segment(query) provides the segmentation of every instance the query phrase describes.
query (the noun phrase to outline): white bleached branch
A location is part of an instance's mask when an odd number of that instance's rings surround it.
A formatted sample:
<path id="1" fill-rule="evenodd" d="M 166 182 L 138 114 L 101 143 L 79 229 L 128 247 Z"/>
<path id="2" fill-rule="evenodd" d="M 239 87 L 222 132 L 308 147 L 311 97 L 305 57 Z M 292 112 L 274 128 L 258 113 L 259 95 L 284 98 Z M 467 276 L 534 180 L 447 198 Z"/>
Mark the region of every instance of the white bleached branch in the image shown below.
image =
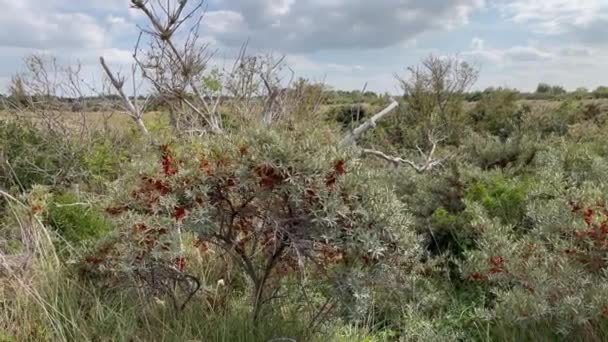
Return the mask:
<path id="1" fill-rule="evenodd" d="M 376 126 L 376 123 L 381 120 L 399 106 L 399 103 L 392 98 L 392 102 L 384 109 L 380 112 L 376 114 L 371 118 L 355 129 L 346 135 L 341 142 L 341 146 L 356 145 L 357 140 L 365 133 Z"/>

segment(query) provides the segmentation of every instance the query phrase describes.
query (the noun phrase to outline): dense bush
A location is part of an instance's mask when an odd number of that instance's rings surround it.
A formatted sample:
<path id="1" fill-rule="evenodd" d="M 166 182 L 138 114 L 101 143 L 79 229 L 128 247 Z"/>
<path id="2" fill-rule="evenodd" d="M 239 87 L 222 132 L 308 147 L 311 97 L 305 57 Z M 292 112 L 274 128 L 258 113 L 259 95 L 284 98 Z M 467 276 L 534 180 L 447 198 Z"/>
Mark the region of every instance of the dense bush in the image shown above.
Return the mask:
<path id="1" fill-rule="evenodd" d="M 511 136 L 520 129 L 523 122 L 524 109 L 517 105 L 518 93 L 514 91 L 506 89 L 500 89 L 482 96 L 471 113 L 472 118 L 479 130 L 485 130 L 496 136 L 506 139 Z"/>
<path id="2" fill-rule="evenodd" d="M 51 227 L 55 229 L 67 240 L 71 243 L 79 243 L 87 240 L 98 239 L 112 231 L 113 227 L 109 221 L 98 208 L 94 207 L 91 203 L 84 203 L 76 195 L 69 193 L 65 193 L 52 196 L 50 201 L 47 205 L 46 220 Z"/>
<path id="3" fill-rule="evenodd" d="M 326 116 L 328 120 L 337 122 L 344 128 L 352 128 L 362 121 L 368 119 L 371 115 L 376 114 L 372 112 L 375 108 L 362 104 L 354 104 L 352 105 L 336 105 L 328 107 L 325 111 L 324 116 Z"/>
<path id="4" fill-rule="evenodd" d="M 593 91 L 593 97 L 597 99 L 603 99 L 608 98 L 608 87 L 604 86 L 600 86 Z"/>
<path id="5" fill-rule="evenodd" d="M 126 162 L 130 151 L 137 150 L 137 138 L 130 135 L 119 137 L 108 134 L 104 135 L 97 132 L 84 136 L 70 136 L 59 130 L 49 130 L 28 122 L 17 122 L 0 120 L 0 188 L 15 188 L 25 191 L 29 189 L 34 185 L 65 186 L 74 183 L 101 182 L 114 179 L 119 175 L 121 163 Z"/>
<path id="6" fill-rule="evenodd" d="M 578 103 L 571 101 L 564 101 L 557 109 L 549 110 L 547 109 L 540 117 L 536 118 L 536 123 L 534 124 L 539 126 L 541 132 L 546 135 L 552 135 L 562 136 L 567 134 L 570 126 L 576 122 L 579 111 Z"/>
<path id="7" fill-rule="evenodd" d="M 286 134 L 263 130 L 234 136 L 216 137 L 180 146 L 174 151 L 168 146 L 163 147 L 159 162 L 145 173 L 129 175 L 124 181 L 127 185 L 125 201 L 113 204 L 107 211 L 121 216 L 120 225 L 126 227 L 116 245 L 93 257 L 93 265 L 127 269 L 135 265 L 143 267 L 152 260 L 185 269 L 188 261 L 183 254 L 184 235 L 194 235 L 198 245 L 225 251 L 233 255 L 233 263 L 249 281 L 255 319 L 261 314 L 262 305 L 271 301 L 274 292 L 282 289 L 288 280 L 308 274 L 311 284 L 303 283 L 299 286 L 327 287 L 334 298 L 349 297 L 347 306 L 340 305 L 349 318 L 361 314 L 355 310 L 363 305 L 355 295 L 359 288 L 397 256 L 404 264 L 412 261 L 417 249 L 416 239 L 408 227 L 408 217 L 400 202 L 375 179 L 374 175 L 346 153 L 335 150 L 336 142 L 330 139 L 326 131 Z"/>
<path id="8" fill-rule="evenodd" d="M 498 168 L 502 169 L 511 168 L 520 168 L 530 164 L 533 160 L 539 148 L 538 143 L 535 139 L 520 133 L 512 137 L 505 139 L 488 134 L 470 132 L 468 141 L 463 149 L 466 153 L 464 158 L 472 164 L 480 167 L 486 170 Z"/>
<path id="9" fill-rule="evenodd" d="M 469 201 L 478 202 L 484 207 L 491 218 L 497 218 L 504 224 L 508 224 L 517 225 L 522 221 L 526 212 L 527 188 L 526 181 L 520 179 L 510 180 L 504 178 L 504 176 L 498 175 L 486 179 L 480 180 L 470 185 L 467 191 L 466 197 Z"/>
<path id="10" fill-rule="evenodd" d="M 9 121 L 0 120 L 0 186 L 7 188 L 15 187 L 26 190 L 35 184 L 43 184 L 50 185 L 68 181 L 73 175 L 75 159 L 74 152 L 76 148 L 62 140 L 58 135 L 46 134 L 32 125 L 25 125 Z"/>

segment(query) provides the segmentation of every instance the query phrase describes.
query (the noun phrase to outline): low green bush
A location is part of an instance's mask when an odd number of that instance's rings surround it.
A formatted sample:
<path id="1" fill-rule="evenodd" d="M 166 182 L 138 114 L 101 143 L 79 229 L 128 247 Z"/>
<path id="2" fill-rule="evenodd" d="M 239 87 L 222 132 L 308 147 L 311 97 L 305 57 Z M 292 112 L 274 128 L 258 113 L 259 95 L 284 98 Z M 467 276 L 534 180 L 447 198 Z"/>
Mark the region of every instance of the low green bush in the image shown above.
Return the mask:
<path id="1" fill-rule="evenodd" d="M 362 121 L 373 115 L 374 107 L 364 104 L 341 104 L 339 105 L 333 105 L 328 107 L 323 114 L 329 121 L 336 122 L 344 128 L 352 128 Z"/>
<path id="2" fill-rule="evenodd" d="M 74 147 L 62 141 L 59 136 L 46 134 L 32 125 L 0 120 L 0 188 L 17 188 L 23 191 L 29 189 L 36 184 L 50 185 L 68 181 L 72 175 L 74 159 L 73 155 Z"/>
<path id="3" fill-rule="evenodd" d="M 46 212 L 46 220 L 50 226 L 57 230 L 67 241 L 74 243 L 78 243 L 89 240 L 100 238 L 112 231 L 113 227 L 112 223 L 106 218 L 101 210 L 89 203 L 83 203 L 79 197 L 71 193 L 63 193 L 52 196 Z"/>
<path id="4" fill-rule="evenodd" d="M 97 139 L 92 142 L 88 148 L 88 151 L 83 155 L 82 162 L 84 170 L 88 172 L 92 177 L 103 180 L 112 180 L 117 178 L 120 174 L 120 166 L 128 160 L 128 154 L 124 147 L 107 139 Z"/>
<path id="5" fill-rule="evenodd" d="M 498 218 L 505 224 L 509 224 L 516 225 L 522 221 L 526 212 L 526 203 L 529 187 L 525 180 L 517 179 L 508 179 L 501 175 L 496 175 L 475 182 L 468 187 L 466 195 L 467 200 L 480 203 L 487 211 L 490 217 Z"/>
<path id="6" fill-rule="evenodd" d="M 567 100 L 562 102 L 558 108 L 546 108 L 539 113 L 539 115 L 532 117 L 529 123 L 530 129 L 535 130 L 541 133 L 545 136 L 549 136 L 553 135 L 561 137 L 567 135 L 571 125 L 575 124 L 579 120 L 581 120 L 581 110 L 580 103 L 575 101 Z"/>
<path id="7" fill-rule="evenodd" d="M 463 150 L 465 160 L 485 170 L 498 169 L 519 169 L 524 168 L 530 164 L 534 159 L 536 154 L 540 148 L 538 142 L 533 138 L 523 134 L 519 134 L 505 139 L 489 134 L 485 134 L 469 131 L 469 136 Z"/>
<path id="8" fill-rule="evenodd" d="M 498 136 L 505 139 L 513 135 L 516 131 L 521 129 L 524 114 L 525 114 L 524 108 L 517 103 L 518 97 L 518 92 L 506 89 L 500 89 L 493 92 L 485 94 L 483 96 L 472 111 L 471 116 L 478 130 L 484 130 L 489 132 L 493 135 Z"/>

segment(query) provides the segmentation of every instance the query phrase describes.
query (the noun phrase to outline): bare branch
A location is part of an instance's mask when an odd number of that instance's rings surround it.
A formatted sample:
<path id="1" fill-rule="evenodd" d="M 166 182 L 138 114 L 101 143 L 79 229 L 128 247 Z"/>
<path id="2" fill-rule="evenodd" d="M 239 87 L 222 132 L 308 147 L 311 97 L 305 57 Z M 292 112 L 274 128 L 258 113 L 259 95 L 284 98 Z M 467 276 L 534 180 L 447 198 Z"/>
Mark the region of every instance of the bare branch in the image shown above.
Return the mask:
<path id="1" fill-rule="evenodd" d="M 163 0 L 131 0 L 132 7 L 138 9 L 146 16 L 150 24 L 148 28 L 140 30 L 149 38 L 150 47 L 144 56 L 144 60 L 139 59 L 137 51 L 142 36 L 138 40 L 134 57 L 145 78 L 151 82 L 159 93 L 161 98 L 169 103 L 181 102 L 191 111 L 184 124 L 190 128 L 198 123 L 212 133 L 223 133 L 219 109 L 219 100 L 222 96 L 216 97 L 216 93 L 210 94 L 204 87 L 203 82 L 208 63 L 214 53 L 208 51 L 208 44 L 199 44 L 199 28 L 203 17 L 205 1 L 201 0 L 190 1 L 186 0 L 175 0 L 163 2 Z M 178 46 L 178 41 L 183 41 L 183 46 Z M 187 6 L 192 2 L 194 6 Z"/>
<path id="2" fill-rule="evenodd" d="M 399 106 L 399 103 L 393 99 L 392 100 L 391 104 L 386 107 L 385 109 L 378 113 L 348 134 L 344 137 L 340 144 L 343 146 L 351 145 L 355 145 L 357 140 L 365 133 L 369 130 L 375 127 L 377 122 L 381 120 Z"/>
<path id="3" fill-rule="evenodd" d="M 398 166 L 401 164 L 405 164 L 413 168 L 417 173 L 424 173 L 432 170 L 441 165 L 452 157 L 452 155 L 448 155 L 442 158 L 436 159 L 435 154 L 439 142 L 445 140 L 445 138 L 436 138 L 432 130 L 428 132 L 428 138 L 432 145 L 429 152 L 425 153 L 419 146 L 416 146 L 418 151 L 423 159 L 423 163 L 416 163 L 410 160 L 397 157 L 390 156 L 380 151 L 369 149 L 363 149 L 362 153 L 374 156 L 390 162 Z"/>
<path id="4" fill-rule="evenodd" d="M 418 164 L 410 160 L 399 157 L 390 156 L 380 151 L 371 149 L 363 149 L 361 150 L 363 154 L 371 155 L 376 157 L 387 161 L 393 163 L 397 167 L 403 164 L 407 165 L 413 168 L 416 172 L 421 174 L 427 172 L 431 171 L 437 167 L 440 166 L 449 159 L 451 158 L 451 156 L 447 156 L 439 159 L 435 159 L 433 155 L 435 150 L 435 144 L 433 148 L 429 154 L 425 156 L 426 160 L 422 163 Z"/>
<path id="5" fill-rule="evenodd" d="M 150 135 L 143 121 L 143 113 L 141 109 L 134 103 L 135 100 L 132 101 L 124 92 L 124 84 L 125 80 L 119 75 L 114 75 L 106 63 L 103 57 L 100 57 L 100 62 L 102 67 L 110 81 L 113 86 L 116 90 L 123 101 L 123 103 L 129 115 L 134 121 L 144 135 Z"/>

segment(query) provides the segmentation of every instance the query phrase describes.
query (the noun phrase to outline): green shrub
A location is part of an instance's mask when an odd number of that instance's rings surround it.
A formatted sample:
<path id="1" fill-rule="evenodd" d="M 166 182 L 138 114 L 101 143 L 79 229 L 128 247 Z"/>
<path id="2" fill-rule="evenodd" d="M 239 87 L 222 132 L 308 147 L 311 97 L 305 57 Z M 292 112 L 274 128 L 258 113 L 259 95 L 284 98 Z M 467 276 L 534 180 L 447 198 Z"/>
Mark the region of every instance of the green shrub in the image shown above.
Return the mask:
<path id="1" fill-rule="evenodd" d="M 0 187 L 5 188 L 17 187 L 23 190 L 28 190 L 35 184 L 50 185 L 68 181 L 73 174 L 75 159 L 73 155 L 74 149 L 57 135 L 47 134 L 31 125 L 0 120 Z"/>
<path id="2" fill-rule="evenodd" d="M 295 284 L 294 293 L 300 287 L 322 288 L 324 296 L 343 297 L 339 307 L 345 310 L 343 316 L 354 319 L 366 313 L 366 302 L 356 294 L 365 292 L 365 285 L 395 258 L 411 263 L 419 248 L 414 232 L 408 228 L 409 217 L 403 205 L 373 171 L 360 164 L 348 150 L 336 149 L 335 137 L 328 130 L 309 127 L 295 133 L 253 128 L 242 132 L 187 141 L 174 148 L 164 146 L 159 160 L 152 160 L 144 170 L 139 160 L 134 165 L 140 171 L 126 174 L 120 191 L 124 199 L 109 210 L 118 215 L 123 238 L 112 247 L 111 260 L 102 259 L 103 268 L 130 270 L 133 264 L 144 267 L 151 262 L 172 265 L 178 260 L 181 270 L 186 260 L 182 254 L 184 234 L 194 234 L 202 244 L 216 247 L 232 256 L 233 265 L 249 283 L 247 290 L 253 306 L 253 316 L 259 319 L 262 308 L 271 308 L 272 288 L 280 289 L 312 268 L 323 269 L 317 276 L 306 273 L 312 280 Z"/>
<path id="3" fill-rule="evenodd" d="M 443 172 L 430 175 L 417 175 L 413 177 L 409 175 L 403 175 L 399 178 L 411 178 L 407 183 L 400 179 L 393 180 L 404 188 L 401 198 L 408 206 L 414 215 L 416 231 L 424 240 L 425 249 L 430 256 L 434 257 L 443 255 L 458 256 L 466 249 L 474 245 L 475 232 L 471 228 L 469 223 L 470 219 L 465 212 L 466 206 L 464 201 L 466 186 L 465 181 L 458 168 L 454 167 Z"/>
<path id="4" fill-rule="evenodd" d="M 47 209 L 46 216 L 46 221 L 64 237 L 68 242 L 79 243 L 88 240 L 97 239 L 109 233 L 113 228 L 111 222 L 107 220 L 103 213 L 89 203 L 82 203 L 79 197 L 71 193 L 62 193 L 64 194 L 53 195 Z"/>
<path id="5" fill-rule="evenodd" d="M 594 98 L 599 99 L 604 99 L 608 98 L 608 87 L 604 86 L 599 86 L 592 93 Z"/>
<path id="6" fill-rule="evenodd" d="M 523 134 L 518 134 L 514 136 L 504 139 L 493 135 L 474 132 L 470 132 L 466 144 L 463 149 L 465 153 L 465 158 L 468 162 L 485 170 L 496 169 L 509 169 L 507 168 L 520 169 L 526 167 L 532 162 L 539 149 L 538 143 L 535 139 Z"/>
<path id="7" fill-rule="evenodd" d="M 70 135 L 61 130 L 54 130 L 31 122 L 23 121 L 16 122 L 0 120 L 0 187 L 22 192 L 31 189 L 33 185 L 66 186 L 76 183 L 87 185 L 92 181 L 99 183 L 115 179 L 120 173 L 120 166 L 128 160 L 133 151 L 143 150 L 146 146 L 136 137 L 126 132 L 92 131 L 77 135 Z"/>
<path id="8" fill-rule="evenodd" d="M 605 339 L 608 292 L 605 285 L 605 241 L 608 237 L 605 232 L 608 222 L 607 213 L 601 214 L 606 207 L 589 207 L 581 203 L 568 204 L 569 198 L 564 190 L 559 190 L 563 198 L 536 198 L 530 212 L 535 225 L 527 234 L 512 234 L 512 228 L 486 216 L 484 208 L 471 206 L 471 212 L 475 218 L 473 225 L 483 227 L 479 242 L 479 249 L 467 251 L 467 261 L 462 264 L 463 278 L 486 289 L 496 299 L 480 312 L 487 322 L 487 338 L 503 340 L 516 336 L 526 339 L 549 341 L 556 340 L 580 341 Z"/>
<path id="9" fill-rule="evenodd" d="M 498 218 L 505 224 L 510 224 L 515 225 L 520 223 L 523 219 L 526 213 L 526 203 L 529 187 L 526 181 L 520 179 L 510 180 L 501 175 L 495 175 L 475 182 L 468 187 L 466 195 L 467 200 L 471 201 L 478 202 L 486 209 L 490 217 Z"/>
<path id="10" fill-rule="evenodd" d="M 87 152 L 83 157 L 83 168 L 87 171 L 94 177 L 104 180 L 111 180 L 117 178 L 120 174 L 120 168 L 121 164 L 127 161 L 127 152 L 118 144 L 107 139 L 99 139 L 96 141 L 92 142 Z"/>
<path id="11" fill-rule="evenodd" d="M 460 256 L 465 251 L 473 247 L 475 243 L 476 234 L 470 226 L 470 217 L 465 214 L 452 214 L 443 208 L 439 208 L 432 215 L 430 221 L 430 227 L 432 231 L 432 235 L 428 241 L 428 245 L 427 249 L 434 255 L 440 255 L 449 251 L 451 255 Z"/>
<path id="12" fill-rule="evenodd" d="M 357 125 L 361 121 L 367 119 L 371 115 L 373 115 L 374 108 L 368 105 L 362 104 L 354 104 L 350 105 L 346 104 L 340 105 L 333 105 L 326 109 L 324 115 L 328 120 L 336 122 L 340 124 L 344 128 L 352 128 Z"/>
<path id="13" fill-rule="evenodd" d="M 531 120 L 528 124 L 532 130 L 537 130 L 545 136 L 555 135 L 556 136 L 564 136 L 568 133 L 570 126 L 576 123 L 579 119 L 581 111 L 580 104 L 573 101 L 568 100 L 561 103 L 559 107 L 555 109 L 550 108 L 546 108 L 537 116 L 529 118 Z"/>
<path id="14" fill-rule="evenodd" d="M 524 109 L 517 104 L 518 96 L 518 92 L 508 89 L 500 89 L 484 95 L 472 111 L 471 115 L 479 130 L 485 130 L 494 135 L 505 139 L 513 135 L 516 131 L 520 129 L 523 121 Z"/>
<path id="15" fill-rule="evenodd" d="M 608 171 L 608 161 L 606 158 L 599 155 L 590 148 L 591 146 L 584 144 L 574 145 L 566 147 L 564 159 L 564 167 L 565 177 L 578 187 L 585 183 L 592 184 L 598 187 L 605 186 L 606 180 L 606 175 Z"/>

